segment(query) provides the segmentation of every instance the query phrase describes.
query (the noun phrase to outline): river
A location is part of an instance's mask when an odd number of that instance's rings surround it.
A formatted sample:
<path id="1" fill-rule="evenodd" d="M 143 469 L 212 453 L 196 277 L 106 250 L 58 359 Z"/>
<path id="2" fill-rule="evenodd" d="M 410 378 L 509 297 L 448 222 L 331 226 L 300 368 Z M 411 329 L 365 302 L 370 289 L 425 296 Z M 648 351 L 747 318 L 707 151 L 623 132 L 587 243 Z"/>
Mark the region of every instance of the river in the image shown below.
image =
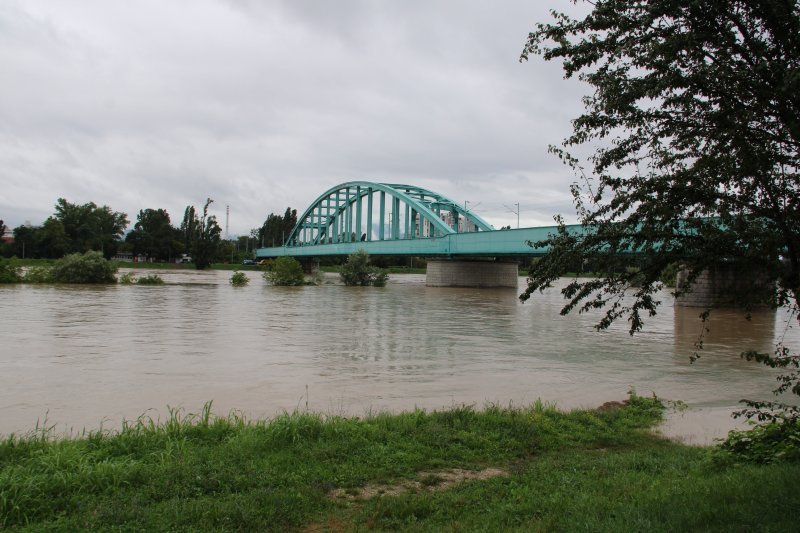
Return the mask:
<path id="1" fill-rule="evenodd" d="M 517 290 L 432 288 L 424 286 L 424 275 L 393 275 L 385 288 L 343 287 L 331 275 L 318 287 L 271 287 L 251 270 L 249 287 L 230 287 L 230 271 L 136 270 L 138 276 L 158 272 L 166 285 L 58 286 L 0 285 L 0 434 L 25 433 L 38 425 L 53 426 L 57 433 L 79 434 L 83 429 L 119 428 L 121 421 L 142 415 L 163 419 L 169 405 L 197 413 L 208 400 L 219 415 L 235 409 L 252 418 L 270 417 L 285 410 L 306 409 L 331 414 L 363 415 L 371 411 L 445 408 L 453 405 L 528 404 L 540 399 L 562 408 L 590 407 L 625 398 L 629 390 L 687 403 L 689 410 L 671 413 L 660 431 L 694 445 L 711 442 L 736 424 L 729 416 L 741 398 L 771 398 L 775 372 L 741 360 L 738 353 L 746 349 L 769 350 L 780 336 L 795 347 L 800 337 L 784 311 L 756 313 L 749 322 L 736 311 L 715 310 L 699 361 L 688 362 L 702 328 L 697 309 L 674 308 L 667 293 L 657 317 L 647 320 L 644 332 L 630 337 L 624 322 L 603 333 L 594 330 L 598 315 L 558 316 L 562 300 L 556 289 L 520 304 Z"/>

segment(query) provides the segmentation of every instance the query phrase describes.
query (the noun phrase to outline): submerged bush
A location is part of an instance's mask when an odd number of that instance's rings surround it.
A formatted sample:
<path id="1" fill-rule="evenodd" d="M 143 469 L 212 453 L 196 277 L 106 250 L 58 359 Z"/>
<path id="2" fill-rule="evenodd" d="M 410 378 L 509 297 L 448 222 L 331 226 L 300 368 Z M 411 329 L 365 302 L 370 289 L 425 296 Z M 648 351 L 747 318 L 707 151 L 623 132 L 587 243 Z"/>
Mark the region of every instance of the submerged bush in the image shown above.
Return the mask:
<path id="1" fill-rule="evenodd" d="M 297 260 L 292 257 L 286 256 L 276 258 L 271 270 L 264 273 L 264 279 L 273 285 L 282 286 L 298 286 L 304 284 L 304 275 L 301 264 Z"/>
<path id="2" fill-rule="evenodd" d="M 136 282 L 137 284 L 142 285 L 164 285 L 164 280 L 157 274 L 154 274 L 146 276 L 140 277 Z"/>
<path id="3" fill-rule="evenodd" d="M 118 268 L 103 257 L 99 251 L 89 251 L 83 254 L 77 253 L 68 255 L 57 261 L 51 270 L 52 281 L 58 283 L 93 284 L 116 283 L 115 274 Z"/>
<path id="4" fill-rule="evenodd" d="M 235 271 L 229 280 L 229 282 L 231 285 L 236 287 L 245 286 L 248 284 L 250 280 L 248 276 L 243 272 Z"/>
<path id="5" fill-rule="evenodd" d="M 0 258 L 0 283 L 16 283 L 21 281 L 20 267 L 13 260 L 9 260 L 4 258 Z"/>
<path id="6" fill-rule="evenodd" d="M 22 281 L 26 283 L 38 284 L 47 283 L 53 283 L 52 272 L 52 268 L 49 266 L 32 266 L 27 268 Z"/>
<path id="7" fill-rule="evenodd" d="M 136 277 L 134 273 L 132 272 L 126 272 L 121 275 L 119 279 L 119 283 L 127 285 L 132 284 L 136 282 Z"/>
<path id="8" fill-rule="evenodd" d="M 362 249 L 349 255 L 346 263 L 341 267 L 340 276 L 345 285 L 352 286 L 384 286 L 388 278 L 387 271 L 371 265 L 368 253 Z"/>

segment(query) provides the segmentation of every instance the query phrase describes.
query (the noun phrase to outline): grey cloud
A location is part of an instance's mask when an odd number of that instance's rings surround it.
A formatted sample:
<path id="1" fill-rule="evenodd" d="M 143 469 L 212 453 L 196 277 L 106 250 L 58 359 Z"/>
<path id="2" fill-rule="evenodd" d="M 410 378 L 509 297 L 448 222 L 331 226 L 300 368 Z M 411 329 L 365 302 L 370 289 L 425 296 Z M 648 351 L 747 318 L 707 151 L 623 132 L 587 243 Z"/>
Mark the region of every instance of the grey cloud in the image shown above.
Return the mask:
<path id="1" fill-rule="evenodd" d="M 570 119 L 578 114 L 582 86 L 562 80 L 559 67 L 536 60 L 520 65 L 517 60 L 528 31 L 548 14 L 537 2 L 280 2 L 240 1 L 154 2 L 89 1 L 56 3 L 33 0 L 0 4 L 0 71 L 12 74 L 0 87 L 0 177 L 6 186 L 0 200 L 0 216 L 15 226 L 28 218 L 41 222 L 59 196 L 82 202 L 91 200 L 128 213 L 132 222 L 138 209 L 165 207 L 176 221 L 188 203 L 200 205 L 208 195 L 215 199 L 214 212 L 222 221 L 226 204 L 231 206 L 231 233 L 244 233 L 287 205 L 303 210 L 322 190 L 351 179 L 414 182 L 461 200 L 483 199 L 482 215 L 497 226 L 517 222 L 503 204 L 521 203 L 530 223 L 549 223 L 554 212 L 572 213 L 567 189 L 573 178 L 546 150 L 568 133 Z"/>

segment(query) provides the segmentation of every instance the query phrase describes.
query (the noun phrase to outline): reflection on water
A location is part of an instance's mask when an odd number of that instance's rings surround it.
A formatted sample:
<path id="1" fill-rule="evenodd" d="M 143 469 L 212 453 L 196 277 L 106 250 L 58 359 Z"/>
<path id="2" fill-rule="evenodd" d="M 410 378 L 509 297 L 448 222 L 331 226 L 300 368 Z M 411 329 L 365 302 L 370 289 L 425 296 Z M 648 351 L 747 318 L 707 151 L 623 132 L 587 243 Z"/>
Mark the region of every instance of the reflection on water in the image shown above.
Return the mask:
<path id="1" fill-rule="evenodd" d="M 741 360 L 738 353 L 746 349 L 768 350 L 785 329 L 783 313 L 759 313 L 747 321 L 734 311 L 713 311 L 700 361 L 688 363 L 702 326 L 696 309 L 673 308 L 668 296 L 657 317 L 647 323 L 644 333 L 631 337 L 622 323 L 605 332 L 594 331 L 597 315 L 559 316 L 561 298 L 556 290 L 520 305 L 513 290 L 479 290 L 424 287 L 424 276 L 395 276 L 386 288 L 352 288 L 329 284 L 318 287 L 269 287 L 252 271 L 250 287 L 232 288 L 227 282 L 231 272 L 158 271 L 166 286 L 55 287 L 0 286 L 0 331 L 3 341 L 0 351 L 0 433 L 28 430 L 45 417 L 61 431 L 113 426 L 142 414 L 163 415 L 166 405 L 198 410 L 206 400 L 213 400 L 216 413 L 238 409 L 255 418 L 307 406 L 318 411 L 360 415 L 369 410 L 435 408 L 464 403 L 480 406 L 487 402 L 525 404 L 541 398 L 565 408 L 594 406 L 624 397 L 629 389 L 690 403 L 692 411 L 669 419 L 664 431 L 704 443 L 733 425 L 728 415 L 742 397 L 766 398 L 772 386 L 771 371 Z M 797 343 L 796 331 L 791 329 L 786 341 Z"/>
<path id="2" fill-rule="evenodd" d="M 746 344 L 751 350 L 768 351 L 774 350 L 776 319 L 776 313 L 772 310 L 763 309 L 755 311 L 748 317 L 741 311 L 730 309 L 717 309 L 712 311 L 704 323 L 700 317 L 701 310 L 696 308 L 676 307 L 674 311 L 675 344 L 677 350 L 693 351 L 699 345 L 715 352 L 731 352 Z"/>

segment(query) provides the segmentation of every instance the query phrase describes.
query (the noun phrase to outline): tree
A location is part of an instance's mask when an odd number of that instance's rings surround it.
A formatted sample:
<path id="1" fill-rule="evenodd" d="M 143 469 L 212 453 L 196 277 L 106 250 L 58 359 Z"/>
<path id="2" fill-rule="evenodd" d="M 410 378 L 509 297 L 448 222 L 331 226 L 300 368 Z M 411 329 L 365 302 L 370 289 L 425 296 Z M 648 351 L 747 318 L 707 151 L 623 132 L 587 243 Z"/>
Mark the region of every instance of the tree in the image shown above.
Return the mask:
<path id="1" fill-rule="evenodd" d="M 547 241 L 554 249 L 535 268 L 525 297 L 546 286 L 562 272 L 566 259 L 595 258 L 610 275 L 600 281 L 574 283 L 565 291 L 570 309 L 583 302 L 591 307 L 608 306 L 607 319 L 628 315 L 633 332 L 641 327 L 640 312 L 655 312 L 654 288 L 662 269 L 679 260 L 696 276 L 702 270 L 730 260 L 768 272 L 780 285 L 777 301 L 798 300 L 800 275 L 800 9 L 794 1 L 747 1 L 699 2 L 600 0 L 583 20 L 557 15 L 554 24 L 542 24 L 531 34 L 521 58 L 537 52 L 549 60 L 563 58 L 566 77 L 577 75 L 595 90 L 586 100 L 586 112 L 574 121 L 574 130 L 562 148 L 550 148 L 583 177 L 581 163 L 566 148 L 584 144 L 599 145 L 591 159 L 591 177 L 572 189 L 586 237 L 561 232 Z M 643 284 L 631 306 L 625 306 L 617 298 L 633 275 L 620 269 L 623 251 L 639 251 Z"/>
<path id="2" fill-rule="evenodd" d="M 654 315 L 660 302 L 655 298 L 661 272 L 670 264 L 681 263 L 690 276 L 675 290 L 681 294 L 702 271 L 731 261 L 776 283 L 771 303 L 798 305 L 800 294 L 800 10 L 797 0 L 726 0 L 715 2 L 660 0 L 595 0 L 588 15 L 579 20 L 556 12 L 551 24 L 540 24 L 529 36 L 521 61 L 533 54 L 561 61 L 567 78 L 575 76 L 589 84 L 593 92 L 584 98 L 585 111 L 573 121 L 573 131 L 561 147 L 550 147 L 580 178 L 571 188 L 584 234 L 570 233 L 561 219 L 559 232 L 537 245 L 550 246 L 550 252 L 533 266 L 522 301 L 549 286 L 573 264 L 588 260 L 605 275 L 600 279 L 571 282 L 562 292 L 567 301 L 561 313 L 601 308 L 605 310 L 599 329 L 622 317 L 629 319 L 631 334 L 642 328 L 644 314 Z M 570 150 L 583 145 L 593 150 L 586 169 Z M 753 305 L 757 293 L 740 293 L 740 304 Z M 638 272 L 626 269 L 631 253 L 636 252 Z M 628 289 L 633 289 L 631 301 L 621 299 Z"/>
<path id="3" fill-rule="evenodd" d="M 14 245 L 13 244 L 14 255 L 21 258 L 38 257 L 38 255 L 35 251 L 37 236 L 37 229 L 30 226 L 21 225 L 13 229 Z"/>
<path id="4" fill-rule="evenodd" d="M 266 281 L 273 285 L 282 286 L 298 286 L 304 284 L 304 274 L 301 264 L 295 258 L 288 256 L 283 256 L 277 258 L 274 262 L 271 270 L 264 272 L 263 276 Z"/>
<path id="5" fill-rule="evenodd" d="M 107 259 L 115 254 L 120 241 L 129 222 L 125 213 L 116 212 L 107 206 L 98 207 L 94 202 L 83 204 L 72 204 L 63 198 L 59 198 L 56 203 L 54 215 L 45 222 L 45 226 L 60 223 L 63 227 L 63 234 L 66 239 L 66 250 L 62 251 L 54 248 L 47 252 L 49 257 L 60 257 L 64 252 L 71 253 L 93 250 L 101 251 Z M 58 230 L 51 230 L 57 233 L 62 233 Z"/>
<path id="6" fill-rule="evenodd" d="M 68 255 L 58 261 L 50 270 L 50 275 L 53 281 L 57 283 L 98 284 L 115 283 L 117 267 L 102 256 L 100 251 L 88 251 L 82 254 L 76 253 Z"/>
<path id="7" fill-rule="evenodd" d="M 362 249 L 349 255 L 346 262 L 341 266 L 340 277 L 345 285 L 352 286 L 385 286 L 389 274 L 386 271 L 371 265 L 369 255 L 365 250 Z"/>
<path id="8" fill-rule="evenodd" d="M 193 258 L 196 269 L 201 270 L 207 267 L 216 254 L 217 248 L 221 240 L 221 229 L 214 215 L 208 215 L 208 207 L 214 201 L 208 197 L 204 207 L 202 216 L 198 218 L 194 206 L 187 206 L 180 230 L 185 240 L 185 247 Z"/>
<path id="9" fill-rule="evenodd" d="M 0 256 L 9 257 L 13 255 L 13 248 L 14 248 L 12 243 L 7 243 L 4 238 L 6 233 L 9 229 L 4 223 L 5 222 L 0 218 Z"/>
<path id="10" fill-rule="evenodd" d="M 19 283 L 22 279 L 22 274 L 20 266 L 12 259 L 0 258 L 0 284 Z"/>
<path id="11" fill-rule="evenodd" d="M 35 236 L 35 253 L 41 257 L 52 258 L 60 258 L 78 246 L 75 243 L 66 232 L 63 223 L 52 216 L 47 218 L 42 226 L 38 228 L 32 228 Z"/>
<path id="12" fill-rule="evenodd" d="M 168 212 L 163 209 L 147 209 L 139 211 L 134 229 L 128 233 L 125 240 L 132 245 L 133 254 L 143 254 L 149 259 L 170 262 L 176 254 L 184 249 L 180 239 L 180 231 L 175 229 L 172 225 Z"/>
<path id="13" fill-rule="evenodd" d="M 264 223 L 257 233 L 257 238 L 262 245 L 267 247 L 282 246 L 294 227 L 297 223 L 297 211 L 288 207 L 283 216 L 273 213 L 269 214 Z"/>

